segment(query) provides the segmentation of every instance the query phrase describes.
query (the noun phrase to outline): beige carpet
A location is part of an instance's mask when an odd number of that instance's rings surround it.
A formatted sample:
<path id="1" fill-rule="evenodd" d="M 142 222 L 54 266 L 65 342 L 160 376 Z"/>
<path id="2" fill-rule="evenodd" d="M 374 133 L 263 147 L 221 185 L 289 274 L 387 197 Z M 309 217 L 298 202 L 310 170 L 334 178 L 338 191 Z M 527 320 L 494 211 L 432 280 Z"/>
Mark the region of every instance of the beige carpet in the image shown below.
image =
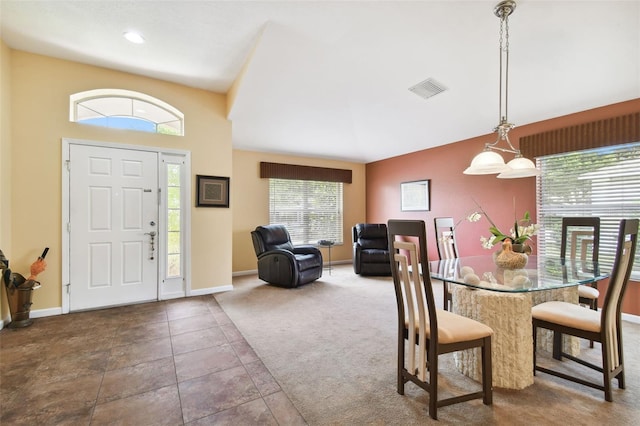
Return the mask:
<path id="1" fill-rule="evenodd" d="M 424 391 L 410 383 L 406 384 L 404 397 L 396 393 L 396 306 L 391 277 L 361 277 L 354 274 L 351 265 L 339 265 L 314 283 L 295 289 L 283 289 L 265 284 L 255 276 L 234 277 L 234 291 L 215 295 L 218 302 L 236 325 L 310 425 L 400 425 L 423 424 L 431 421 L 426 411 L 428 397 Z M 478 400 L 440 408 L 438 414 L 440 424 L 562 424 L 581 425 L 610 424 L 625 425 L 640 424 L 640 325 L 624 323 L 626 377 L 627 390 L 619 390 L 616 383 L 612 403 L 605 402 L 602 392 L 577 385 L 540 373 L 536 376 L 535 384 L 522 391 L 494 390 L 494 404 L 486 407 Z M 441 392 L 448 395 L 475 389 L 480 385 L 455 371 L 451 355 L 441 357 Z M 599 346 L 582 352 L 599 360 Z M 441 286 L 435 289 L 437 298 L 441 297 Z M 581 366 L 567 371 L 585 371 Z M 598 376 L 586 371 L 586 376 Z"/>

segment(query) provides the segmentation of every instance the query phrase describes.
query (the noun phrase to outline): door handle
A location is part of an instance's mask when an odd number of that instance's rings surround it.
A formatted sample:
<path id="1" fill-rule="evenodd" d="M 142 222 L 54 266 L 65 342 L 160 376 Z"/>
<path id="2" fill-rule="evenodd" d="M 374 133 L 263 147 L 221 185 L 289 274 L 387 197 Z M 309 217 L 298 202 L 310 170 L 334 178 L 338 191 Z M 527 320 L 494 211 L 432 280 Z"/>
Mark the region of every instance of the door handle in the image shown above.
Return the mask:
<path id="1" fill-rule="evenodd" d="M 150 255 L 149 259 L 152 260 L 154 260 L 155 245 L 155 236 L 157 235 L 156 231 L 152 231 L 144 234 L 145 235 L 149 235 L 150 237 Z"/>

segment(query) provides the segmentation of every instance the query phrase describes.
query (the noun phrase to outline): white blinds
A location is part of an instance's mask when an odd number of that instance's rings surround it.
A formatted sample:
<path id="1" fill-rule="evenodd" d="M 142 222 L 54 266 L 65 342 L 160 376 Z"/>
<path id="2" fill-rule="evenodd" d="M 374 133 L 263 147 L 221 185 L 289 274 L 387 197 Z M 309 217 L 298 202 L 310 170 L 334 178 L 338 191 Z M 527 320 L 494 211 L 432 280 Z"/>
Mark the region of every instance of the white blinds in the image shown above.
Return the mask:
<path id="1" fill-rule="evenodd" d="M 538 252 L 542 255 L 550 255 L 559 256 L 562 217 L 577 216 L 597 216 L 601 218 L 600 258 L 600 266 L 603 271 L 610 271 L 614 259 L 619 221 L 624 218 L 640 218 L 640 143 L 635 143 L 539 157 L 536 164 L 543 173 L 537 179 L 537 215 L 541 230 L 538 237 Z M 640 252 L 637 252 L 634 268 L 634 279 L 640 278 Z"/>
<path id="2" fill-rule="evenodd" d="M 338 244 L 343 243 L 343 183 L 318 181 L 283 179 L 269 178 L 270 200 L 270 224 L 284 224 L 290 233 L 293 244 L 316 244 L 319 239 L 331 240 Z"/>

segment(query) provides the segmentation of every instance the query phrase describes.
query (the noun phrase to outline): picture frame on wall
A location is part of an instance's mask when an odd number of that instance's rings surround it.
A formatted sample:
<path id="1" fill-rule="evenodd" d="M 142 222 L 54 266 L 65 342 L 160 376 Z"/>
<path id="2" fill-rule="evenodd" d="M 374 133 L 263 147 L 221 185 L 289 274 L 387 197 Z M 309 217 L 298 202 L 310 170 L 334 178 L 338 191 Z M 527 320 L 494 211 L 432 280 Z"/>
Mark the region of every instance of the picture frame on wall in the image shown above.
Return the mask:
<path id="1" fill-rule="evenodd" d="M 420 180 L 418 181 L 405 182 L 401 183 L 401 211 L 430 211 L 430 180 Z"/>
<path id="2" fill-rule="evenodd" d="M 228 177 L 200 175 L 196 175 L 197 179 L 196 190 L 197 188 L 196 203 L 196 207 L 216 207 L 229 208 L 229 190 L 230 178 Z"/>

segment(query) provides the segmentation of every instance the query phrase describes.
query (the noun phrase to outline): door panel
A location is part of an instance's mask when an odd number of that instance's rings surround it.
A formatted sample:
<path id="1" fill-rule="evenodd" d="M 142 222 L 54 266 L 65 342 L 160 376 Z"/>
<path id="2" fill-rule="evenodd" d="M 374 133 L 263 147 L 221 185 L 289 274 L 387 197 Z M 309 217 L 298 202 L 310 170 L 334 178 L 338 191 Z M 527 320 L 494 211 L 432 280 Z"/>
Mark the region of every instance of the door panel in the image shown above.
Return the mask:
<path id="1" fill-rule="evenodd" d="M 79 310 L 158 299 L 157 240 L 152 243 L 150 233 L 157 230 L 155 225 L 158 221 L 158 191 L 157 154 L 153 152 L 70 144 L 70 311 Z"/>

